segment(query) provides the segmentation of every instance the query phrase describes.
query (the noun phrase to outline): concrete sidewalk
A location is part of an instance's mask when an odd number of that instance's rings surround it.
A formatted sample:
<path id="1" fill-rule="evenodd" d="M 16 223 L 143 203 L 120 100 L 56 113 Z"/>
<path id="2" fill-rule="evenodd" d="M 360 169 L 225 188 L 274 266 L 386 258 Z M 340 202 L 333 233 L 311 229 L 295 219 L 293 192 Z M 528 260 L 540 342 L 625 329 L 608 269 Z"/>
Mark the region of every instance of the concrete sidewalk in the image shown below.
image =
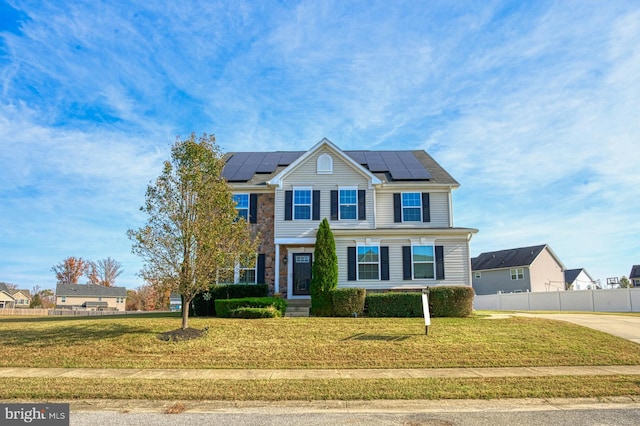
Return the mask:
<path id="1" fill-rule="evenodd" d="M 135 379 L 226 380 L 277 380 L 290 379 L 294 380 L 315 379 L 378 379 L 383 378 L 398 379 L 435 378 L 525 377 L 619 375 L 640 375 L 640 364 L 630 366 L 573 366 L 551 367 L 511 367 L 489 368 L 444 368 L 410 369 L 300 369 L 275 370 L 253 369 L 104 369 L 78 368 L 0 368 L 0 377 L 48 377 L 71 378 L 112 378 Z"/>

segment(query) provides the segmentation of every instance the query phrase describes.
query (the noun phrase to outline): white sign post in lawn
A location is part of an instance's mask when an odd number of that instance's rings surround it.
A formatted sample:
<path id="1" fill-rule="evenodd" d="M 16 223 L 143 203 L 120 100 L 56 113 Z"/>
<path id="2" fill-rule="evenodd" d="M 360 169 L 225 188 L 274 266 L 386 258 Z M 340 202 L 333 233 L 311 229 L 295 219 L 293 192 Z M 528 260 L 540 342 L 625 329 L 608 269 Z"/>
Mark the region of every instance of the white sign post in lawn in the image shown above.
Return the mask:
<path id="1" fill-rule="evenodd" d="M 428 335 L 428 329 L 431 323 L 430 320 L 430 315 L 428 301 L 428 289 L 427 292 L 423 291 L 422 295 L 422 299 L 423 311 L 425 323 L 425 334 Z"/>

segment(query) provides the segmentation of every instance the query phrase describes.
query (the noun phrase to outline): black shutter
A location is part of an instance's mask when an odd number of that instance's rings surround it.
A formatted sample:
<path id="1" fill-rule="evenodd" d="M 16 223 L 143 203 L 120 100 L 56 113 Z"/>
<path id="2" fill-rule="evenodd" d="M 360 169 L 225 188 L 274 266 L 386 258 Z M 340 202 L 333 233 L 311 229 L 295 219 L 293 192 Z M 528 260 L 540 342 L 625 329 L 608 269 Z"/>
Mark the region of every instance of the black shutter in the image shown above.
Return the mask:
<path id="1" fill-rule="evenodd" d="M 364 190 L 358 190 L 358 220 L 366 220 L 366 191 Z"/>
<path id="2" fill-rule="evenodd" d="M 381 262 L 381 280 L 389 280 L 389 247 L 387 246 L 381 246 L 380 248 Z"/>
<path id="3" fill-rule="evenodd" d="M 354 281 L 357 279 L 356 272 L 356 247 L 347 247 L 348 253 L 347 259 L 348 263 L 348 280 L 350 281 Z"/>
<path id="4" fill-rule="evenodd" d="M 257 223 L 257 220 L 258 194 L 253 193 L 248 197 L 250 198 L 249 207 L 249 222 L 252 223 Z"/>
<path id="5" fill-rule="evenodd" d="M 313 190 L 312 193 L 312 220 L 320 220 L 320 191 L 318 190 Z"/>
<path id="6" fill-rule="evenodd" d="M 257 284 L 265 284 L 265 254 L 259 254 L 257 259 L 257 263 L 256 267 L 257 271 L 256 276 L 257 274 L 257 281 L 256 279 Z"/>
<path id="7" fill-rule="evenodd" d="M 402 246 L 403 256 L 403 280 L 412 280 L 412 265 L 411 246 Z"/>
<path id="8" fill-rule="evenodd" d="M 422 221 L 425 222 L 430 222 L 430 197 L 429 193 L 422 193 Z"/>
<path id="9" fill-rule="evenodd" d="M 439 280 L 445 280 L 444 257 L 443 246 L 435 246 L 436 273 L 436 279 Z"/>
<path id="10" fill-rule="evenodd" d="M 293 191 L 289 190 L 285 192 L 285 220 L 292 220 L 293 196 Z"/>
<path id="11" fill-rule="evenodd" d="M 394 222 L 397 223 L 402 222 L 402 211 L 401 198 L 401 194 L 399 193 L 395 193 L 393 194 L 394 212 Z"/>
<path id="12" fill-rule="evenodd" d="M 331 190 L 331 220 L 338 220 L 338 190 Z"/>

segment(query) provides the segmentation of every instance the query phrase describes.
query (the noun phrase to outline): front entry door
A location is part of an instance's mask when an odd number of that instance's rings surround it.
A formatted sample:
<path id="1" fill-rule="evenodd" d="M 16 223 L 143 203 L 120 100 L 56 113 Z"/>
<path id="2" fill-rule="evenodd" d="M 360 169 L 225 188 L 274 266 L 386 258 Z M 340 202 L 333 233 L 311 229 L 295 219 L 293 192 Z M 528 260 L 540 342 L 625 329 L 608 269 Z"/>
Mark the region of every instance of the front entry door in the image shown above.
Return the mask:
<path id="1" fill-rule="evenodd" d="M 293 253 L 293 296 L 310 295 L 310 286 L 312 271 L 312 253 Z"/>

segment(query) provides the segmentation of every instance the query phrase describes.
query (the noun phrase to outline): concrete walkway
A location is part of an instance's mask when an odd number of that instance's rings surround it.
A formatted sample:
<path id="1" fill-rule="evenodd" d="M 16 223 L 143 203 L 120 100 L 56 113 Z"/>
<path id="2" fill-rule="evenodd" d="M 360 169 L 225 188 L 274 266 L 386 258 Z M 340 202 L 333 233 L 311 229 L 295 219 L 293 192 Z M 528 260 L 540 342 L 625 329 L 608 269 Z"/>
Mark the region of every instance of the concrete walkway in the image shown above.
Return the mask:
<path id="1" fill-rule="evenodd" d="M 210 380 L 273 380 L 292 379 L 296 380 L 311 379 L 379 379 L 383 378 L 398 379 L 437 378 L 520 377 L 546 377 L 551 376 L 640 375 L 640 364 L 630 366 L 584 366 L 538 367 L 462 368 L 396 369 L 299 369 L 275 370 L 249 369 L 104 369 L 78 368 L 0 368 L 0 378 L 15 377 L 100 378 L 151 379 Z"/>

